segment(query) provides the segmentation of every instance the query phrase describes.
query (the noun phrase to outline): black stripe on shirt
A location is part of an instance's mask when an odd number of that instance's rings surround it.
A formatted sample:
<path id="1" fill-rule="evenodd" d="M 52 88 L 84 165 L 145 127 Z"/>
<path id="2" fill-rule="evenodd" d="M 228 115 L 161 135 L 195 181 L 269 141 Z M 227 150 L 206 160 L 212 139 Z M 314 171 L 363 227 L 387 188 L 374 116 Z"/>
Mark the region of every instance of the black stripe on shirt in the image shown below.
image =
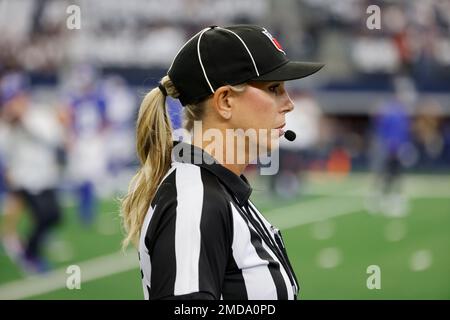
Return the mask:
<path id="1" fill-rule="evenodd" d="M 145 244 L 148 250 L 151 261 L 151 280 L 150 278 L 151 287 L 149 291 L 149 299 L 158 299 L 166 296 L 173 295 L 176 272 L 175 241 L 174 235 L 175 233 L 176 209 L 177 205 L 176 174 L 176 169 L 164 180 L 155 196 L 155 210 L 148 228 L 145 240 Z"/>
<path id="2" fill-rule="evenodd" d="M 245 214 L 243 214 L 242 209 L 236 208 L 241 215 L 244 220 L 249 226 L 250 234 L 251 238 L 251 242 L 260 258 L 268 262 L 268 268 L 276 287 L 277 293 L 277 298 L 280 300 L 287 300 L 288 296 L 286 284 L 281 272 L 280 267 L 280 263 L 274 260 L 270 254 L 263 248 L 262 240 L 260 236 L 251 225 Z"/>

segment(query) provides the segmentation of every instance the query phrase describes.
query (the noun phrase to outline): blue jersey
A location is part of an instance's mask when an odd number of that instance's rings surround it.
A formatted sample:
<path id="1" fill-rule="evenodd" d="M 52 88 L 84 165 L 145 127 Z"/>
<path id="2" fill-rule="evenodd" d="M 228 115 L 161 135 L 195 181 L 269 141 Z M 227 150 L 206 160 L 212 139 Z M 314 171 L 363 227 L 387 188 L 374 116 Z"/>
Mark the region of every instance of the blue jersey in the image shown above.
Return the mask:
<path id="1" fill-rule="evenodd" d="M 72 130 L 78 135 L 97 133 L 105 126 L 107 121 L 106 112 L 106 100 L 100 90 L 93 90 L 80 95 L 74 95 L 70 98 L 69 103 L 72 119 Z"/>
<path id="2" fill-rule="evenodd" d="M 375 119 L 375 126 L 374 128 L 376 137 L 380 140 L 387 150 L 389 152 L 396 152 L 404 144 L 409 141 L 409 126 L 410 120 L 403 105 L 397 101 L 390 101 L 383 105 L 379 113 Z"/>
<path id="3" fill-rule="evenodd" d="M 178 100 L 175 100 L 168 97 L 166 101 L 167 101 L 168 108 L 168 112 L 172 123 L 172 127 L 174 130 L 178 129 L 182 127 L 182 107 Z"/>

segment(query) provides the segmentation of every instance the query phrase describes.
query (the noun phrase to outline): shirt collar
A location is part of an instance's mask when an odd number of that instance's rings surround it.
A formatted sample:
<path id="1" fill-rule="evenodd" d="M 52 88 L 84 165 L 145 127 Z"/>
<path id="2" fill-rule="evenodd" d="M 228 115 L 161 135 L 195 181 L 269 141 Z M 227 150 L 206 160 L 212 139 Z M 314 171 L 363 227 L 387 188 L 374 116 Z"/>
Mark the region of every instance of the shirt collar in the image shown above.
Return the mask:
<path id="1" fill-rule="evenodd" d="M 240 205 L 244 205 L 248 200 L 252 191 L 247 179 L 243 174 L 239 176 L 217 162 L 217 160 L 204 150 L 198 147 L 188 143 L 178 141 L 174 141 L 174 148 L 172 154 L 172 160 L 177 162 L 194 164 L 204 168 L 216 176 L 235 197 L 239 204 Z"/>

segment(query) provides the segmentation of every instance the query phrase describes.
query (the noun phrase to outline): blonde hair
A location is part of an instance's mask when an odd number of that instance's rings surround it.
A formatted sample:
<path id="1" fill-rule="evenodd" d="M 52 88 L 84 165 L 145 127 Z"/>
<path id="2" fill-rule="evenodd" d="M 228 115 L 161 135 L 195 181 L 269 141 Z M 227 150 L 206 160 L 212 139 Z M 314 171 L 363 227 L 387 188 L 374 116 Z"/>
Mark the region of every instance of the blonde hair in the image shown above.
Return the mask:
<path id="1" fill-rule="evenodd" d="M 122 221 L 126 234 L 123 244 L 124 248 L 128 246 L 130 242 L 137 246 L 140 234 L 140 229 L 142 225 L 149 206 L 156 192 L 157 187 L 170 167 L 172 146 L 172 129 L 170 119 L 167 111 L 166 100 L 165 96 L 157 86 L 146 94 L 140 106 L 136 127 L 136 151 L 141 165 L 137 172 L 129 184 L 128 192 L 121 201 L 121 211 Z M 169 77 L 165 76 L 161 81 L 169 96 L 176 98 L 178 94 Z"/>
<path id="2" fill-rule="evenodd" d="M 136 150 L 141 165 L 137 172 L 130 182 L 127 194 L 121 200 L 121 211 L 122 223 L 126 233 L 121 247 L 126 248 L 131 242 L 137 247 L 142 225 L 149 207 L 160 183 L 169 169 L 171 162 L 171 155 L 173 147 L 171 122 L 167 109 L 165 96 L 157 86 L 146 94 L 140 106 L 136 128 Z M 184 106 L 184 116 L 183 127 L 189 131 L 193 128 L 194 121 L 202 120 L 205 112 L 205 101 L 196 104 L 192 104 Z M 177 98 L 179 94 L 169 77 L 165 75 L 160 82 L 166 90 L 168 96 Z M 239 92 L 244 91 L 246 84 L 229 87 L 234 91 Z"/>

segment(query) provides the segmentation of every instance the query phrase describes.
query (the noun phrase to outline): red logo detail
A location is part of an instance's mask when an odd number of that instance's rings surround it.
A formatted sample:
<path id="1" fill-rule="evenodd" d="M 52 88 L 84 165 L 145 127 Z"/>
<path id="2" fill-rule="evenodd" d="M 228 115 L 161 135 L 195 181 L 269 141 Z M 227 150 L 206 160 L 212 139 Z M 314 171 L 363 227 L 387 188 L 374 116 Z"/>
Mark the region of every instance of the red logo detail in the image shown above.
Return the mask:
<path id="1" fill-rule="evenodd" d="M 275 45 L 279 50 L 284 52 L 284 51 L 281 45 L 277 40 L 278 39 L 274 38 L 272 40 Z"/>
<path id="2" fill-rule="evenodd" d="M 278 50 L 284 54 L 286 54 L 281 45 L 277 40 L 276 38 L 275 38 L 264 28 L 262 32 L 262 33 L 268 37 L 276 48 Z"/>

